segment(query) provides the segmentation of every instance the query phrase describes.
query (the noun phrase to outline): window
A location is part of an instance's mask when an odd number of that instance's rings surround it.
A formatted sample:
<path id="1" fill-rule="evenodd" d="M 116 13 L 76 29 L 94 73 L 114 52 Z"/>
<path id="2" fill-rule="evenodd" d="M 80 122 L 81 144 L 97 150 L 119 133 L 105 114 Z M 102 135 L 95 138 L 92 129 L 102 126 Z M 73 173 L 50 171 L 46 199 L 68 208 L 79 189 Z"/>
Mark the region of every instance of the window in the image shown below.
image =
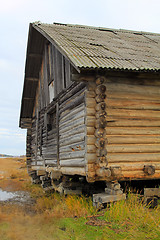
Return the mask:
<path id="1" fill-rule="evenodd" d="M 48 113 L 47 116 L 48 120 L 47 118 L 48 121 L 47 122 L 47 132 L 49 132 L 54 129 L 56 128 L 56 111 L 50 113 Z"/>

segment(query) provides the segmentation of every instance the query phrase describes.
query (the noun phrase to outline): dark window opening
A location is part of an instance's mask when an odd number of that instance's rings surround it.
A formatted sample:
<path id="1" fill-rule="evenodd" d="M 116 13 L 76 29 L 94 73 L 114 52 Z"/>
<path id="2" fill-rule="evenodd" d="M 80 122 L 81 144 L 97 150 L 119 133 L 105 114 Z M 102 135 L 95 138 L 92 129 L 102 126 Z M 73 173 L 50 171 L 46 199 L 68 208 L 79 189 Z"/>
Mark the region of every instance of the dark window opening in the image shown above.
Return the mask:
<path id="1" fill-rule="evenodd" d="M 56 112 L 55 111 L 53 112 L 48 114 L 48 120 L 47 127 L 47 131 L 50 132 L 52 130 L 56 128 Z"/>

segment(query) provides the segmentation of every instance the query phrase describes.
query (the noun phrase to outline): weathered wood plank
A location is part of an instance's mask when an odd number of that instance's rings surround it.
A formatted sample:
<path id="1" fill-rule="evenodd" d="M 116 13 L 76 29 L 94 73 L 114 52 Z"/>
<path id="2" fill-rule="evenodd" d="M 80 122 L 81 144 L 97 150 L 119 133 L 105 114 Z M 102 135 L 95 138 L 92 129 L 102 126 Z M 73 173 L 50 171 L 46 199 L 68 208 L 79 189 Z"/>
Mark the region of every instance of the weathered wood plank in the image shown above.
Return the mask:
<path id="1" fill-rule="evenodd" d="M 63 160 L 60 161 L 60 166 L 63 167 L 84 167 L 85 166 L 85 162 L 83 158 L 81 158 L 77 159 L 79 158 L 75 159 Z"/>
<path id="2" fill-rule="evenodd" d="M 142 120 L 136 119 L 129 119 L 118 117 L 119 118 L 106 116 L 107 124 L 108 127 L 137 127 L 135 126 L 140 127 L 160 127 L 160 120 L 156 120 L 150 119 L 151 120 L 147 119 L 149 120 L 143 119 Z"/>
<path id="3" fill-rule="evenodd" d="M 114 162 L 118 163 L 119 162 L 142 162 L 142 161 L 151 163 L 152 162 L 160 162 L 160 153 L 108 153 L 107 155 L 107 159 L 109 163 Z"/>
<path id="4" fill-rule="evenodd" d="M 134 110 L 122 109 L 118 110 L 116 109 L 106 108 L 107 117 L 108 116 L 124 118 L 125 117 L 129 119 L 130 118 L 145 119 L 149 120 L 147 119 L 158 119 L 159 121 L 160 117 L 160 111 L 145 110 L 141 111 L 143 110 Z"/>
<path id="5" fill-rule="evenodd" d="M 135 100 L 121 99 L 117 98 L 111 99 L 107 98 L 106 97 L 105 102 L 107 106 L 107 107 L 119 109 L 127 109 L 144 110 L 160 110 L 160 101 L 156 100 L 157 101 L 149 100 L 151 101 L 143 100 Z"/>
<path id="6" fill-rule="evenodd" d="M 76 120 L 72 123 L 72 121 L 70 124 L 70 121 L 68 125 L 68 123 L 64 125 L 61 125 L 61 122 L 59 125 L 60 134 L 62 135 L 64 133 L 70 130 L 71 130 L 76 127 L 84 126 L 84 119 L 82 116 L 81 118 Z"/>
<path id="7" fill-rule="evenodd" d="M 63 174 L 72 175 L 78 175 L 85 176 L 86 175 L 84 167 L 61 167 L 60 169 Z"/>
<path id="8" fill-rule="evenodd" d="M 123 162 L 113 163 L 109 163 L 108 167 L 117 167 L 117 166 L 122 168 L 124 172 L 125 171 L 129 171 L 140 170 L 142 171 L 144 169 L 144 165 L 146 165 L 150 164 L 156 168 L 156 170 L 160 170 L 160 163 L 156 162 L 149 163 L 144 161 L 142 162 Z"/>
<path id="9" fill-rule="evenodd" d="M 60 147 L 63 146 L 79 142 L 84 141 L 85 137 L 85 133 L 80 133 L 82 134 L 75 134 L 74 136 L 70 136 L 67 138 L 63 138 L 65 139 L 60 138 Z"/>
<path id="10" fill-rule="evenodd" d="M 68 124 L 72 124 L 75 120 L 82 118 L 84 118 L 85 114 L 85 112 L 86 111 L 83 110 L 79 111 L 79 112 L 75 114 L 70 116 L 64 120 L 63 121 L 63 117 L 60 121 L 60 125 L 63 129 L 63 125 L 64 127 L 67 123 L 68 126 Z"/>
<path id="11" fill-rule="evenodd" d="M 160 128 L 156 127 L 124 127 L 126 128 L 122 127 L 106 127 L 105 130 L 106 130 L 106 134 L 109 135 L 160 135 Z"/>
<path id="12" fill-rule="evenodd" d="M 105 139 L 106 139 L 108 145 L 109 144 L 146 144 L 148 143 L 153 144 L 160 143 L 160 135 L 107 135 Z"/>
<path id="13" fill-rule="evenodd" d="M 61 151 L 60 156 L 60 161 L 62 160 L 66 160 L 64 159 L 69 160 L 71 158 L 75 159 L 78 158 L 84 158 L 85 154 L 85 151 L 83 150 L 79 151 L 71 152 L 66 152 L 62 153 Z"/>
<path id="14" fill-rule="evenodd" d="M 75 151 L 84 150 L 85 149 L 85 145 L 84 141 L 80 142 L 79 142 L 72 144 L 67 145 L 66 143 L 66 145 L 62 147 L 61 145 L 60 149 L 60 153 L 63 152 L 63 153 L 66 152 Z"/>
<path id="15" fill-rule="evenodd" d="M 138 95 L 138 94 L 141 95 L 154 96 L 158 96 L 156 97 L 160 96 L 160 89 L 156 86 L 137 85 L 126 84 L 116 83 L 107 83 L 105 85 L 106 87 L 106 91 L 107 93 L 112 91 L 119 92 L 134 93 Z"/>
<path id="16" fill-rule="evenodd" d="M 160 144 L 113 144 L 115 145 L 111 144 L 113 145 L 107 145 L 106 148 L 107 152 L 110 153 L 124 153 L 122 152 L 127 153 L 160 153 Z"/>

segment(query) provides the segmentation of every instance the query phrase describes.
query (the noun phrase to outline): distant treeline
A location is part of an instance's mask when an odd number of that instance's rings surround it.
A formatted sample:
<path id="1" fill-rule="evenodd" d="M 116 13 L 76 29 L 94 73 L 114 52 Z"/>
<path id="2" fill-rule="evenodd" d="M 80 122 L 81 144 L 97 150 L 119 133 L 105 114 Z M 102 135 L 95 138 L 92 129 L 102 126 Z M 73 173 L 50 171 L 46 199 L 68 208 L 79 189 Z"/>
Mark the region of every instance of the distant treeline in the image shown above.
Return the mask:
<path id="1" fill-rule="evenodd" d="M 25 155 L 17 156 L 10 155 L 4 154 L 0 154 L 0 157 L 25 157 Z"/>

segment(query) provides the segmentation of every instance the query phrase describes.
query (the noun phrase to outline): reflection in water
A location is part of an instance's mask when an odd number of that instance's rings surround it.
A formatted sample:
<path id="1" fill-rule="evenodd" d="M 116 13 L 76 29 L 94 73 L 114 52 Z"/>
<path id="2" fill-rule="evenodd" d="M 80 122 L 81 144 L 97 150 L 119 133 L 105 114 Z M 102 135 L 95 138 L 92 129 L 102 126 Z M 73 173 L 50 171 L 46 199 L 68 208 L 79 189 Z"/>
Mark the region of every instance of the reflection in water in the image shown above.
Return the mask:
<path id="1" fill-rule="evenodd" d="M 0 189 L 0 201 L 5 201 L 13 198 L 17 195 L 10 192 L 4 191 Z"/>

